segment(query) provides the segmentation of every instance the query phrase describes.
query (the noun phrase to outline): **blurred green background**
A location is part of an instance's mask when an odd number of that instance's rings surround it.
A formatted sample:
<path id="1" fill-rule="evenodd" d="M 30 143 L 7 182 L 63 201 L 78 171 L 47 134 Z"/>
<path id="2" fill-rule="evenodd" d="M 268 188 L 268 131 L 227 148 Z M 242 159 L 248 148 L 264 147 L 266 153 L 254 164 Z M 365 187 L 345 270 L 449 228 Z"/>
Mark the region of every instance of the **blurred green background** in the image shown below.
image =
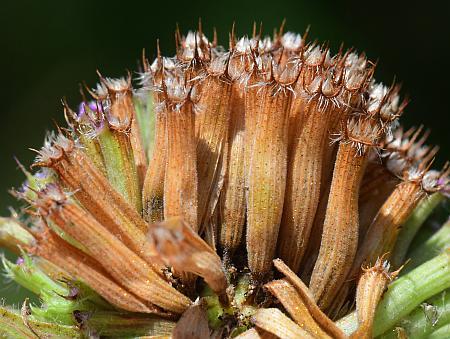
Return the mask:
<path id="1" fill-rule="evenodd" d="M 220 42 L 226 43 L 229 30 L 234 20 L 239 35 L 250 34 L 253 21 L 263 22 L 265 33 L 270 34 L 286 17 L 288 30 L 302 32 L 311 24 L 310 39 L 329 41 L 335 52 L 343 40 L 346 47 L 355 47 L 360 51 L 365 51 L 372 60 L 380 60 L 376 78 L 390 84 L 394 76 L 403 83 L 403 93 L 409 94 L 412 100 L 402 121 L 408 126 L 423 124 L 432 129 L 431 143 L 441 144 L 440 163 L 449 158 L 448 130 L 450 111 L 447 100 L 450 95 L 449 63 L 450 59 L 450 2 L 440 1 L 415 2 L 313 1 L 139 1 L 67 0 L 63 1 L 36 0 L 2 1 L 0 8 L 0 65 L 1 69 L 0 112 L 1 121 L 0 148 L 0 214 L 8 214 L 8 206 L 19 206 L 6 190 L 20 185 L 23 177 L 13 159 L 14 155 L 28 167 L 35 156 L 27 147 L 40 148 L 46 131 L 54 128 L 53 120 L 63 123 L 60 99 L 65 95 L 74 107 L 79 101 L 78 84 L 83 81 L 92 86 L 96 83 L 96 68 L 109 77 L 124 75 L 126 69 L 136 70 L 144 46 L 150 59 L 155 56 L 156 39 L 159 38 L 163 54 L 170 55 L 174 53 L 174 30 L 177 22 L 183 32 L 197 27 L 198 17 L 202 18 L 204 30 L 210 37 L 214 26 L 218 29 Z M 0 297 L 5 296 L 9 304 L 23 299 L 22 289 L 0 281 Z"/>

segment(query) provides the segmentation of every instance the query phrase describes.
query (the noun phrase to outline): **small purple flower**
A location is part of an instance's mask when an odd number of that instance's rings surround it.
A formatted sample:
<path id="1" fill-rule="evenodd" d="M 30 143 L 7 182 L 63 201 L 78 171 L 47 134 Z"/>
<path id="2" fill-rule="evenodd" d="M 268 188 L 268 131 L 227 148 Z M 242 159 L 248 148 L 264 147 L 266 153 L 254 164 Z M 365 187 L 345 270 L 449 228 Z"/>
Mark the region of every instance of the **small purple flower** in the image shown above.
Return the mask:
<path id="1" fill-rule="evenodd" d="M 19 266 L 24 264 L 25 262 L 23 258 L 22 257 L 18 257 L 16 261 L 16 265 L 20 265 Z"/>
<path id="2" fill-rule="evenodd" d="M 80 103 L 78 113 L 78 117 L 81 118 L 85 116 L 86 112 L 86 105 L 87 105 L 88 109 L 93 112 L 102 112 L 102 109 L 100 105 L 95 101 L 89 101 L 87 104 L 85 102 Z"/>
<path id="3" fill-rule="evenodd" d="M 81 103 L 80 103 L 78 111 L 78 117 L 83 117 L 85 114 L 86 113 L 85 108 L 85 103 L 83 102 Z"/>

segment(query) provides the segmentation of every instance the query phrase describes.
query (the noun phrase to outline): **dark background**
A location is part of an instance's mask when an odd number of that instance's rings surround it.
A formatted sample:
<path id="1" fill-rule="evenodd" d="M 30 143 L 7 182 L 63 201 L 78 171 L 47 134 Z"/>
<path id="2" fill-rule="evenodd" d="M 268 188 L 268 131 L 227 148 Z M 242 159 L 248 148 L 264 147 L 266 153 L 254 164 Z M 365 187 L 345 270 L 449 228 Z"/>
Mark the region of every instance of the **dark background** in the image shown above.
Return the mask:
<path id="1" fill-rule="evenodd" d="M 47 129 L 53 129 L 53 120 L 63 123 L 60 99 L 66 95 L 74 107 L 79 100 L 78 85 L 83 80 L 92 87 L 96 81 L 96 68 L 109 77 L 124 75 L 126 69 L 135 71 L 144 46 L 150 59 L 155 56 L 156 39 L 159 38 L 163 54 L 170 55 L 174 53 L 174 30 L 177 22 L 183 33 L 196 28 L 199 16 L 202 18 L 204 30 L 211 37 L 213 27 L 217 27 L 220 42 L 226 43 L 230 26 L 235 20 L 238 35 L 251 34 L 252 23 L 263 21 L 265 33 L 271 34 L 273 29 L 279 26 L 283 18 L 287 19 L 287 30 L 302 32 L 311 24 L 310 39 L 329 41 L 335 52 L 343 40 L 348 48 L 354 46 L 360 51 L 365 51 L 372 60 L 380 60 L 376 78 L 389 84 L 394 76 L 403 83 L 403 93 L 409 94 L 412 100 L 402 120 L 406 126 L 424 124 L 432 129 L 431 142 L 442 145 L 438 164 L 449 158 L 448 136 L 450 85 L 449 71 L 450 53 L 450 2 L 442 1 L 391 2 L 355 1 L 343 2 L 329 1 L 146 1 L 56 1 L 18 0 L 0 2 L 0 66 L 1 70 L 0 93 L 0 214 L 7 214 L 7 206 L 18 206 L 6 191 L 14 186 L 18 188 L 23 178 L 12 157 L 16 156 L 28 167 L 34 156 L 28 147 L 40 148 Z M 14 302 L 19 296 L 16 288 L 0 286 L 0 296 L 8 294 L 7 301 Z"/>

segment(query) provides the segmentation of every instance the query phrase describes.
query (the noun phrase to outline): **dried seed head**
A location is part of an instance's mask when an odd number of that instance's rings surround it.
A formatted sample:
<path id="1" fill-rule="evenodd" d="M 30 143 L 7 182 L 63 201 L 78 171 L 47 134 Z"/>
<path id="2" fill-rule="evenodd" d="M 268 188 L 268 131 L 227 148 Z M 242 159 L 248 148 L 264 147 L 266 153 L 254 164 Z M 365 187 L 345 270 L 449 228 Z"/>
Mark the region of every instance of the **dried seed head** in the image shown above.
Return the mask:
<path id="1" fill-rule="evenodd" d="M 254 29 L 252 37 L 237 39 L 233 27 L 228 51 L 205 37 L 200 23 L 197 31 L 184 36 L 176 29 L 176 56 L 163 58 L 158 45 L 157 58 L 150 64 L 143 55 L 143 71 L 138 78 L 141 89 L 132 89 L 131 76 L 115 79 L 100 76 L 100 83 L 90 92 L 93 101 L 81 93 L 83 102 L 75 112 L 63 101 L 68 128 L 48 135 L 34 165 L 46 168 L 33 175 L 24 170 L 28 182 L 14 194 L 28 203 L 30 232 L 21 224 L 0 219 L 0 243 L 18 251 L 18 245 L 44 259 L 39 262 L 49 273 L 58 272 L 84 282 L 106 300 L 85 308 L 84 299 L 77 300 L 77 312 L 62 315 L 97 330 L 95 317 L 112 332 L 120 328 L 120 336 L 136 336 L 139 324 L 162 326 L 161 331 L 153 326 L 149 334 L 171 334 L 173 321 L 161 321 L 161 317 L 179 318 L 172 337 L 231 337 L 255 324 L 239 338 L 305 337 L 344 338 L 344 334 L 329 318 L 344 302 L 352 308 L 351 288 L 363 262 L 371 262 L 394 247 L 399 229 L 419 202 L 432 192 L 449 193 L 449 165 L 438 171 L 429 169 L 438 148 L 424 145 L 428 134 L 420 128 L 403 131 L 396 123 L 407 102 L 400 99 L 398 84 L 387 87 L 373 80 L 375 65 L 363 54 L 342 48 L 334 56 L 327 44 L 305 43 L 305 36 L 283 31 L 284 22 L 271 39 Z M 354 336 L 370 336 L 375 307 L 391 277 L 380 259 L 360 280 L 356 301 L 360 330 Z M 280 305 L 260 287 L 273 275 L 272 259 L 278 254 L 291 267 L 276 259 L 274 264 L 287 278 L 266 283 L 267 289 L 279 300 L 293 320 L 280 311 Z M 27 335 L 34 320 L 28 313 L 47 315 L 60 303 L 48 302 L 45 309 L 22 309 Z M 309 289 L 295 273 L 310 274 L 309 268 L 302 272 L 305 249 L 308 257 L 307 266 L 314 266 Z M 368 231 L 357 210 L 364 204 L 372 208 Z M 358 193 L 368 160 L 380 155 L 381 164 L 368 166 L 362 196 Z M 125 311 L 156 314 L 149 319 L 111 309 L 111 305 Z M 337 132 L 338 145 L 328 145 L 329 135 Z M 183 291 L 198 301 L 193 304 Z M 358 244 L 361 230 L 365 237 Z M 152 156 L 147 171 L 147 158 Z"/>

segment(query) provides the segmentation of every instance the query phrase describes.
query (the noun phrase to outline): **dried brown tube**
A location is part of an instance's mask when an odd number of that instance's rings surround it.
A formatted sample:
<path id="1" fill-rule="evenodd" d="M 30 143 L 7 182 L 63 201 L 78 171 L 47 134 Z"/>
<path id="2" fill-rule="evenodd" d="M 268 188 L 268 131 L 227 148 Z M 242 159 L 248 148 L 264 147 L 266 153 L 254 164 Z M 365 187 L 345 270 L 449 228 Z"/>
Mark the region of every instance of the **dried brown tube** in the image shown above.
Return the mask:
<path id="1" fill-rule="evenodd" d="M 223 160 L 222 153 L 227 151 L 227 142 L 230 120 L 230 103 L 232 88 L 230 81 L 226 79 L 224 74 L 227 68 L 228 56 L 224 55 L 218 57 L 211 62 L 207 69 L 208 75 L 199 85 L 201 94 L 196 106 L 198 109 L 195 119 L 195 132 L 197 139 L 197 151 L 198 191 L 198 213 L 199 223 L 205 227 L 204 225 L 212 214 L 217 202 L 219 196 L 216 192 L 220 192 L 223 182 L 222 176 L 227 165 Z"/>
<path id="2" fill-rule="evenodd" d="M 311 339 L 315 337 L 306 331 L 296 324 L 279 310 L 280 309 L 274 308 L 266 308 L 268 309 L 260 308 L 256 313 L 251 320 L 256 326 L 281 338 L 292 339 L 296 339 L 300 338 Z"/>
<path id="3" fill-rule="evenodd" d="M 306 115 L 308 103 L 311 97 L 311 95 L 304 89 L 318 73 L 321 73 L 322 67 L 326 53 L 317 46 L 311 46 L 304 51 L 300 50 L 300 58 L 303 62 L 303 65 L 299 75 L 299 78 L 294 87 L 295 96 L 292 100 L 289 115 L 289 138 L 290 146 L 295 140 L 295 136 L 300 134 L 304 124 L 304 119 Z"/>
<path id="4" fill-rule="evenodd" d="M 219 242 L 224 251 L 224 256 L 231 257 L 241 242 L 243 236 L 246 210 L 245 207 L 245 189 L 244 166 L 245 132 L 245 112 L 243 95 L 237 85 L 233 86 L 231 119 L 230 126 L 230 132 L 228 140 L 228 167 L 223 188 L 220 199 L 221 205 L 221 221 L 219 237 Z"/>
<path id="5" fill-rule="evenodd" d="M 324 166 L 322 162 L 325 151 L 326 142 L 329 137 L 329 124 L 340 112 L 330 104 L 329 109 L 321 109 L 318 100 L 307 107 L 303 120 L 303 126 L 295 136 L 290 151 L 289 160 L 290 164 L 287 175 L 286 191 L 285 200 L 278 244 L 278 255 L 297 273 L 299 269 L 301 261 L 306 250 L 310 234 L 320 197 L 322 172 Z M 332 88 L 331 80 L 327 80 L 320 90 L 324 91 L 326 85 L 329 92 L 340 92 Z"/>
<path id="6" fill-rule="evenodd" d="M 184 101 L 179 104 L 175 104 L 169 106 L 166 112 L 167 116 L 167 129 L 166 133 L 167 143 L 167 158 L 165 174 L 164 191 L 164 215 L 165 219 L 177 216 L 182 217 L 192 226 L 195 231 L 199 231 L 198 208 L 197 163 L 194 115 L 192 104 L 189 99 L 183 98 Z"/>
<path id="7" fill-rule="evenodd" d="M 321 183 L 321 189 L 319 203 L 316 212 L 307 248 L 302 261 L 299 273 L 305 282 L 309 282 L 312 272 L 315 263 L 319 252 L 322 236 L 323 224 L 325 219 L 326 211 L 330 190 L 334 164 L 338 147 L 335 145 L 329 145 L 330 141 L 327 139 L 327 146 L 322 163 L 323 163 Z"/>
<path id="8" fill-rule="evenodd" d="M 306 110 L 310 97 L 307 92 L 303 88 L 303 83 L 300 79 L 295 86 L 294 90 L 296 95 L 292 100 L 289 115 L 289 149 L 291 149 L 292 145 L 295 141 L 295 136 L 301 134 L 301 129 L 303 128 L 305 115 L 306 115 Z"/>
<path id="9" fill-rule="evenodd" d="M 275 280 L 268 283 L 265 286 L 281 303 L 288 312 L 294 321 L 302 328 L 313 336 L 323 338 L 331 338 L 315 321 L 296 289 L 285 279 L 281 280 Z"/>
<path id="10" fill-rule="evenodd" d="M 351 272 L 356 274 L 357 270 L 363 264 L 369 265 L 374 264 L 377 258 L 391 251 L 395 244 L 400 228 L 420 201 L 426 195 L 418 181 L 404 181 L 398 185 L 385 202 L 380 209 L 375 218 L 369 227 L 357 255 Z"/>
<path id="11" fill-rule="evenodd" d="M 372 265 L 380 257 L 389 258 L 393 250 L 401 227 L 417 206 L 426 196 L 426 191 L 434 191 L 439 189 L 440 178 L 446 177 L 445 170 L 441 172 L 430 171 L 426 173 L 422 171 L 429 159 L 426 159 L 419 167 L 412 167 L 404 174 L 408 177 L 399 184 L 396 187 L 380 209 L 366 233 L 364 239 L 359 247 L 354 261 L 345 283 L 341 288 L 349 290 L 353 280 L 359 275 L 362 265 Z"/>
<path id="12" fill-rule="evenodd" d="M 313 296 L 310 291 L 299 277 L 280 259 L 275 259 L 273 262 L 276 269 L 281 273 L 285 275 L 287 280 L 294 286 L 297 292 L 301 298 L 309 313 L 315 321 L 329 336 L 333 338 L 342 339 L 346 338 L 343 332 L 339 329 L 335 323 L 324 314 L 315 302 Z"/>
<path id="13" fill-rule="evenodd" d="M 322 164 L 321 189 L 319 202 L 313 224 L 306 255 L 303 260 L 301 273 L 303 281 L 309 281 L 315 263 L 318 255 L 322 236 L 323 225 L 325 218 L 329 194 L 330 191 L 334 165 L 338 148 L 336 144 L 332 142 L 332 135 L 338 135 L 349 114 L 349 108 L 360 105 L 361 94 L 370 78 L 373 73 L 373 70 L 367 61 L 364 55 L 359 56 L 354 53 L 346 52 L 342 58 L 337 58 L 334 68 L 333 82 L 337 87 L 337 84 L 342 84 L 343 88 L 337 99 L 340 103 L 342 108 L 341 114 L 334 114 L 329 124 L 329 137 L 326 141 Z"/>
<path id="14" fill-rule="evenodd" d="M 102 268 L 100 264 L 93 259 L 63 240 L 51 230 L 43 232 L 39 244 L 32 252 L 47 260 L 72 275 L 78 277 L 89 286 L 94 289 L 111 304 L 125 310 L 133 312 L 152 313 L 157 313 L 159 309 L 152 305 L 146 303 L 122 287 Z"/>
<path id="15" fill-rule="evenodd" d="M 358 204 L 359 188 L 365 168 L 367 159 L 367 152 L 361 155 L 351 143 L 341 142 L 339 148 L 334 169 L 331 187 L 323 229 L 322 239 L 319 254 L 311 276 L 310 288 L 319 306 L 323 309 L 328 307 L 344 281 L 350 269 L 357 250 L 359 225 Z"/>
<path id="16" fill-rule="evenodd" d="M 175 313 L 181 313 L 190 305 L 190 300 L 179 292 L 154 271 L 153 267 L 149 265 L 98 222 L 87 212 L 77 204 L 68 201 L 67 196 L 57 187 L 52 185 L 47 187 L 40 193 L 41 197 L 36 203 L 38 210 L 42 216 L 50 219 L 61 229 L 87 248 L 92 257 L 101 259 L 100 263 L 106 271 L 131 292 L 143 299 Z M 68 224 L 67 220 L 73 221 Z"/>
<path id="17" fill-rule="evenodd" d="M 319 253 L 322 236 L 323 226 L 325 218 L 327 207 L 328 200 L 331 187 L 331 179 L 324 190 L 326 191 L 321 192 L 321 196 L 319 200 L 319 204 L 315 215 L 311 233 L 306 252 L 303 259 L 299 273 L 303 281 L 309 284 L 312 272 Z"/>
<path id="18" fill-rule="evenodd" d="M 376 309 L 379 302 L 389 283 L 397 276 L 398 272 L 389 273 L 389 264 L 381 259 L 379 257 L 373 267 L 364 270 L 363 274 L 359 280 L 356 295 L 356 308 L 358 323 L 358 329 L 349 338 L 358 338 L 369 339 L 373 337 L 372 332 Z"/>
<path id="19" fill-rule="evenodd" d="M 264 97 L 264 90 L 259 86 L 257 86 L 258 82 L 262 80 L 255 70 L 251 74 L 245 88 L 245 117 L 244 121 L 245 131 L 244 163 L 245 181 L 245 186 L 249 187 L 250 161 L 252 157 L 255 138 L 255 131 L 257 130 L 258 120 L 262 108 Z M 246 195 L 246 200 L 249 198 Z"/>
<path id="20" fill-rule="evenodd" d="M 166 115 L 161 112 L 155 112 L 156 119 L 155 124 L 155 141 L 153 155 L 148 167 L 144 182 L 143 191 L 143 216 L 146 221 L 152 223 L 162 221 L 164 216 L 163 206 L 164 204 L 164 184 L 166 161 Z"/>
<path id="21" fill-rule="evenodd" d="M 363 240 L 368 228 L 381 207 L 400 181 L 400 180 L 391 173 L 386 167 L 381 164 L 369 163 L 368 167 L 362 181 L 360 190 L 359 205 L 360 235 L 359 233 L 360 242 Z"/>
<path id="22" fill-rule="evenodd" d="M 134 208 L 129 204 L 125 200 L 116 190 L 112 188 L 108 181 L 89 159 L 80 148 L 76 147 L 74 142 L 62 135 L 58 135 L 51 145 L 42 148 L 34 166 L 39 166 L 52 168 L 57 173 L 64 184 L 74 192 L 74 197 L 82 204 L 84 208 L 94 216 L 97 221 L 103 225 L 112 233 L 120 236 L 124 244 L 150 263 L 143 250 L 143 246 L 146 242 L 145 233 L 147 229 L 147 225 Z"/>
<path id="23" fill-rule="evenodd" d="M 254 133 L 254 143 L 249 161 L 248 195 L 247 208 L 247 247 L 249 268 L 256 278 L 261 278 L 269 271 L 275 254 L 277 237 L 282 214 L 285 191 L 287 168 L 288 129 L 290 99 L 291 95 L 289 91 L 281 91 L 276 94 L 270 86 L 266 85 L 262 90 L 264 94 L 262 108 L 259 114 L 257 127 Z"/>

